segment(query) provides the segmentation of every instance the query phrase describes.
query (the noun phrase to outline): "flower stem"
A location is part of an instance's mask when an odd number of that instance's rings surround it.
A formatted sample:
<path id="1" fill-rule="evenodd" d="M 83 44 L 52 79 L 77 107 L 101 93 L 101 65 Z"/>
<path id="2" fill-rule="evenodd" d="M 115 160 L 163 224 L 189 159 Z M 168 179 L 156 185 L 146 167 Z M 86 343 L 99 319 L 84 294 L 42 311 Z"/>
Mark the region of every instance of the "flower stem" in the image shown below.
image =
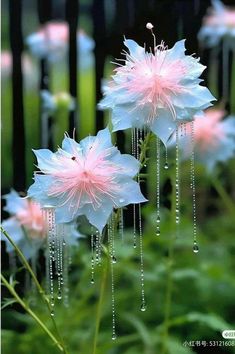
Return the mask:
<path id="1" fill-rule="evenodd" d="M 7 281 L 5 277 L 1 274 L 1 279 L 3 283 L 7 288 L 11 294 L 16 300 L 25 310 L 25 311 L 29 313 L 39 325 L 44 331 L 51 339 L 56 345 L 59 349 L 60 351 L 65 353 L 63 346 L 61 345 L 51 332 L 38 317 L 26 304 L 19 296 L 16 292 L 11 284 Z"/>
<path id="2" fill-rule="evenodd" d="M 97 307 L 96 319 L 95 328 L 95 332 L 93 344 L 93 349 L 92 354 L 96 354 L 97 344 L 99 330 L 101 317 L 101 311 L 104 293 L 106 282 L 107 277 L 108 261 L 108 257 L 106 262 L 105 263 L 103 270 L 99 295 L 99 299 Z"/>
<path id="3" fill-rule="evenodd" d="M 149 132 L 148 132 L 145 138 L 140 144 L 140 154 L 139 161 L 142 167 L 144 166 L 147 160 L 147 152 L 149 148 L 149 144 L 152 137 L 153 137 L 153 133 Z"/>
<path id="4" fill-rule="evenodd" d="M 214 176 L 213 177 L 211 180 L 213 185 L 213 186 L 217 192 L 224 204 L 224 205 L 231 214 L 231 215 L 235 215 L 235 205 L 231 199 L 227 192 L 219 180 L 219 179 Z"/>
<path id="5" fill-rule="evenodd" d="M 1 225 L 1 231 L 14 248 L 16 252 L 21 260 L 23 264 L 32 277 L 32 278 L 41 297 L 46 304 L 50 314 L 51 314 L 52 310 L 52 308 L 50 304 L 50 302 L 43 289 L 38 281 L 36 276 L 33 271 L 25 257 L 21 251 L 9 235 L 4 229 Z M 57 326 L 55 321 L 53 317 L 51 315 L 51 319 L 54 326 L 54 328 L 59 339 L 60 339 L 61 345 L 65 354 L 67 353 L 64 343 Z"/>
<path id="6" fill-rule="evenodd" d="M 161 353 L 163 354 L 167 353 L 167 347 L 169 332 L 170 319 L 171 311 L 172 289 L 173 285 L 172 272 L 172 268 L 174 260 L 174 249 L 175 231 L 176 233 L 175 226 L 175 210 L 176 206 L 175 197 L 175 184 L 173 176 L 171 179 L 172 190 L 171 201 L 171 221 L 172 229 L 170 232 L 170 236 L 168 249 L 167 272 L 166 294 L 165 299 L 164 317 L 163 328 L 163 332 L 162 349 Z"/>

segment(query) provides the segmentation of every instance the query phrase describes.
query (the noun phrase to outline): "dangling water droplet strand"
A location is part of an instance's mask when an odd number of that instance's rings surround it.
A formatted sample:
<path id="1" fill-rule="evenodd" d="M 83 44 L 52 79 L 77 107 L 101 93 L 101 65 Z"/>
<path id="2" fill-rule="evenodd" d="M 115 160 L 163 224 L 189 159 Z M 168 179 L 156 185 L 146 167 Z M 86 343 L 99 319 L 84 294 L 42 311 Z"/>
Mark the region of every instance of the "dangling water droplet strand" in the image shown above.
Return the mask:
<path id="1" fill-rule="evenodd" d="M 164 169 L 167 170 L 169 169 L 168 160 L 168 154 L 167 145 L 165 148 L 165 158 Z"/>
<path id="2" fill-rule="evenodd" d="M 96 265 L 100 265 L 101 263 L 101 246 L 100 237 L 101 237 L 99 232 L 100 231 L 96 230 L 95 237 L 95 252 L 96 256 L 95 257 Z"/>
<path id="3" fill-rule="evenodd" d="M 60 301 L 62 298 L 62 294 L 63 276 L 63 248 L 64 230 L 64 225 L 60 224 L 61 225 L 57 225 L 57 233 L 56 237 L 57 251 L 57 267 L 58 285 L 58 292 L 57 297 Z"/>
<path id="4" fill-rule="evenodd" d="M 123 243 L 124 239 L 124 219 L 123 212 L 123 208 L 120 208 L 119 211 L 119 234 L 122 241 Z"/>
<path id="5" fill-rule="evenodd" d="M 47 237 L 49 253 L 48 259 L 49 263 L 48 270 L 49 268 L 49 283 L 50 299 L 50 303 L 53 308 L 54 304 L 54 279 L 53 264 L 55 260 L 55 213 L 53 208 L 52 207 L 48 207 L 43 210 L 45 210 L 45 214 L 47 229 Z M 54 312 L 52 311 L 50 316 L 54 316 Z"/>
<path id="6" fill-rule="evenodd" d="M 156 210 L 156 236 L 160 236 L 160 140 L 157 136 L 156 145 Z"/>
<path id="7" fill-rule="evenodd" d="M 136 206 L 137 205 L 133 204 L 133 247 L 136 248 L 136 217 Z M 132 154 L 136 159 L 136 129 L 134 129 L 136 128 L 132 129 Z"/>
<path id="8" fill-rule="evenodd" d="M 193 251 L 194 253 L 198 253 L 199 252 L 199 248 L 197 242 L 197 227 L 196 208 L 196 196 L 195 177 L 195 163 L 194 144 L 194 123 L 192 120 L 191 125 L 191 152 L 190 171 L 191 182 L 192 196 L 192 208 L 193 228 Z"/>
<path id="9" fill-rule="evenodd" d="M 112 234 L 111 232 L 112 236 L 112 263 L 115 264 L 117 262 L 115 248 L 115 216 L 114 211 L 111 216 L 112 220 L 111 224 L 112 230 Z"/>
<path id="10" fill-rule="evenodd" d="M 184 136 L 188 135 L 187 134 L 187 125 L 184 121 L 183 125 L 184 129 Z"/>
<path id="11" fill-rule="evenodd" d="M 179 168 L 179 135 L 178 126 L 176 129 L 176 153 L 175 160 L 176 164 L 175 171 L 175 191 L 176 195 L 175 208 L 175 218 L 176 224 L 179 224 L 180 220 L 180 187 Z"/>
<path id="12" fill-rule="evenodd" d="M 144 269 L 144 263 L 143 244 L 143 238 L 142 223 L 141 208 L 141 204 L 138 204 L 139 218 L 139 234 L 140 252 L 140 274 L 141 292 L 141 311 L 145 311 L 146 307 L 145 292 L 145 288 Z"/>
<path id="13" fill-rule="evenodd" d="M 63 302 L 65 307 L 68 307 L 69 305 L 69 280 L 68 276 L 69 268 L 69 256 L 70 250 L 69 239 L 71 231 L 71 225 L 64 225 L 66 224 L 63 225 L 64 229 L 64 235 L 62 244 L 63 248 L 63 294 Z M 66 237 L 66 242 L 65 239 L 65 235 Z"/>
<path id="14" fill-rule="evenodd" d="M 49 294 L 50 292 L 50 278 L 49 261 L 49 252 L 48 243 L 49 245 L 48 238 L 48 221 L 46 209 L 42 208 L 42 212 L 43 222 L 45 226 L 46 224 L 45 231 L 45 238 L 47 241 L 47 242 L 44 246 L 45 267 L 45 269 L 46 275 L 45 273 L 46 281 L 46 293 Z"/>
<path id="15" fill-rule="evenodd" d="M 91 229 L 91 284 L 94 284 L 94 231 L 92 226 Z"/>
<path id="16" fill-rule="evenodd" d="M 145 311 L 146 306 L 145 297 L 144 278 L 144 264 L 143 245 L 143 239 L 142 222 L 141 205 L 139 202 L 138 207 L 138 218 L 139 234 L 140 254 L 140 273 L 141 293 L 141 308 L 140 306 L 141 311 Z M 136 131 L 136 157 L 138 161 L 140 157 L 139 148 L 139 143 L 138 145 L 139 139 L 139 133 L 137 128 Z M 140 185 L 140 176 L 138 173 L 137 177 L 137 181 Z"/>
<path id="17" fill-rule="evenodd" d="M 115 257 L 114 253 L 114 232 L 115 234 L 114 227 L 114 221 L 113 212 L 109 220 L 108 227 L 108 237 L 109 255 L 110 259 L 111 277 L 111 299 L 112 319 L 112 340 L 116 340 L 117 337 L 116 332 L 116 317 L 115 300 L 115 296 L 114 277 L 114 266 L 113 257 Z"/>

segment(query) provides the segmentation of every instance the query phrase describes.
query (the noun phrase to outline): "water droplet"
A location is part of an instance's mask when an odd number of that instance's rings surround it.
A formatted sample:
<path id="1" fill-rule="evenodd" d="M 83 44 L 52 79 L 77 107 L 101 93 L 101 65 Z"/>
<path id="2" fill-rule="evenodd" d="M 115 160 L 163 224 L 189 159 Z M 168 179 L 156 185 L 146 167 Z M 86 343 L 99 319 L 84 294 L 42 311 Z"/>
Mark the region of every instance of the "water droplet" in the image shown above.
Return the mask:
<path id="1" fill-rule="evenodd" d="M 92 277 L 91 282 L 91 284 L 94 284 L 94 279 Z"/>
<path id="2" fill-rule="evenodd" d="M 63 239 L 63 246 L 66 246 L 66 243 Z"/>
<path id="3" fill-rule="evenodd" d="M 115 333 L 113 333 L 112 336 L 112 340 L 116 340 L 117 337 Z"/>
<path id="4" fill-rule="evenodd" d="M 164 169 L 167 170 L 168 170 L 169 166 L 167 162 L 164 164 Z"/>
<path id="5" fill-rule="evenodd" d="M 137 247 L 135 242 L 133 245 L 133 248 L 136 248 Z"/>
<path id="6" fill-rule="evenodd" d="M 160 216 L 157 216 L 156 222 L 159 223 L 160 223 Z"/>
<path id="7" fill-rule="evenodd" d="M 159 238 L 160 234 L 160 230 L 157 230 L 156 232 L 156 236 L 158 236 Z"/>
<path id="8" fill-rule="evenodd" d="M 51 313 L 52 318 L 55 314 L 53 310 L 52 309 Z"/>
<path id="9" fill-rule="evenodd" d="M 121 198 L 119 200 L 120 204 L 121 203 L 125 202 L 125 199 Z"/>
<path id="10" fill-rule="evenodd" d="M 146 310 L 146 307 L 144 302 L 143 304 L 142 302 L 140 310 L 143 312 L 147 311 Z"/>
<path id="11" fill-rule="evenodd" d="M 124 209 L 120 208 L 119 219 L 119 234 L 121 238 L 122 241 L 124 241 L 124 223 L 123 210 Z"/>
<path id="12" fill-rule="evenodd" d="M 60 301 L 62 299 L 62 295 L 61 291 L 59 291 L 57 297 Z"/>
<path id="13" fill-rule="evenodd" d="M 199 251 L 199 248 L 197 244 L 194 244 L 193 248 L 193 252 L 196 253 L 200 252 Z"/>
<path id="14" fill-rule="evenodd" d="M 114 265 L 117 261 L 116 257 L 114 256 L 112 256 L 112 262 Z"/>

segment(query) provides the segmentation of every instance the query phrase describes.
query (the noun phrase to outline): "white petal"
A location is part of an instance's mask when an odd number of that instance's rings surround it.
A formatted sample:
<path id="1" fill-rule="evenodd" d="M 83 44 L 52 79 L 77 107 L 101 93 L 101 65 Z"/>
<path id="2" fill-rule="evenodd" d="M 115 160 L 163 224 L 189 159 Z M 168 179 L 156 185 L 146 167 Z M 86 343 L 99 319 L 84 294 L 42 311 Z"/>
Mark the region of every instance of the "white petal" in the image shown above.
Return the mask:
<path id="1" fill-rule="evenodd" d="M 166 110 L 159 110 L 158 116 L 154 119 L 153 123 L 150 125 L 150 129 L 154 132 L 153 133 L 157 135 L 164 144 L 166 147 L 166 144 L 168 140 L 175 130 L 177 124 L 174 120 L 171 113 Z"/>
<path id="2" fill-rule="evenodd" d="M 4 199 L 6 199 L 6 205 L 4 208 L 7 212 L 13 215 L 17 213 L 23 209 L 27 208 L 27 201 L 25 198 L 21 198 L 17 192 L 13 189 L 11 189 L 10 193 L 3 196 Z"/>

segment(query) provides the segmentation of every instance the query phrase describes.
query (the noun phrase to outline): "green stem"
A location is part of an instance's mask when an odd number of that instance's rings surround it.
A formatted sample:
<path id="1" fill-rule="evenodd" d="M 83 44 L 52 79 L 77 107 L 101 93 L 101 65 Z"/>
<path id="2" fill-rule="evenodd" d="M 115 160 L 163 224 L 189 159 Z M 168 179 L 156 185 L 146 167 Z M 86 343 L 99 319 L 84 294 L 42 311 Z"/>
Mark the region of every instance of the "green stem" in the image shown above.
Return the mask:
<path id="1" fill-rule="evenodd" d="M 217 192 L 224 204 L 227 209 L 231 214 L 231 215 L 235 215 L 235 205 L 231 199 L 227 192 L 224 188 L 219 180 L 215 177 L 214 176 L 211 180 L 213 185 Z"/>
<path id="2" fill-rule="evenodd" d="M 92 354 L 96 354 L 97 344 L 98 337 L 100 324 L 101 318 L 101 312 L 103 299 L 105 288 L 107 276 L 108 261 L 108 257 L 107 260 L 107 261 L 104 266 L 103 273 L 101 281 L 100 291 L 99 296 L 99 301 L 97 306 L 97 310 L 95 328 L 95 332 L 93 345 L 93 349 Z"/>
<path id="3" fill-rule="evenodd" d="M 149 148 L 149 144 L 152 137 L 153 137 L 153 133 L 149 132 L 146 136 L 144 140 L 140 145 L 140 151 L 141 149 L 139 161 L 141 165 L 142 168 L 145 164 L 147 160 L 147 152 Z"/>
<path id="4" fill-rule="evenodd" d="M 171 310 L 172 292 L 173 283 L 172 274 L 172 269 L 174 258 L 174 252 L 175 228 L 175 210 L 176 206 L 175 199 L 175 185 L 174 180 L 175 179 L 171 178 L 172 189 L 171 204 L 171 211 L 172 229 L 170 235 L 169 246 L 168 250 L 167 271 L 166 295 L 165 300 L 164 318 L 163 327 L 163 328 L 162 351 L 160 352 L 163 354 L 167 353 L 167 346 L 169 333 L 170 321 Z"/>
<path id="5" fill-rule="evenodd" d="M 37 316 L 25 303 L 19 296 L 11 285 L 1 273 L 1 279 L 3 283 L 7 288 L 11 294 L 16 300 L 25 310 L 25 311 L 29 313 L 39 325 L 44 331 L 51 339 L 54 342 L 61 352 L 64 352 L 64 348 L 63 347 L 54 336 L 50 331 Z"/>
<path id="6" fill-rule="evenodd" d="M 25 257 L 21 251 L 8 234 L 3 228 L 1 225 L 1 231 L 11 244 L 14 248 L 16 252 L 27 270 L 28 270 L 32 277 L 37 287 L 40 294 L 46 296 L 43 289 L 42 288 L 36 277 L 36 276 L 33 271 Z M 44 301 L 45 299 L 48 304 L 49 302 L 49 300 L 44 298 Z"/>
<path id="7" fill-rule="evenodd" d="M 3 228 L 1 225 L 1 231 L 14 248 L 16 252 L 21 260 L 23 264 L 30 274 L 37 288 L 39 293 L 43 300 L 46 304 L 50 314 L 51 314 L 52 310 L 49 300 L 40 284 L 37 279 L 37 278 L 29 264 L 25 257 L 21 251 L 9 235 Z M 55 321 L 53 317 L 51 315 L 51 319 L 55 330 L 58 337 L 59 338 L 65 354 L 67 353 L 64 343 L 57 326 Z"/>

